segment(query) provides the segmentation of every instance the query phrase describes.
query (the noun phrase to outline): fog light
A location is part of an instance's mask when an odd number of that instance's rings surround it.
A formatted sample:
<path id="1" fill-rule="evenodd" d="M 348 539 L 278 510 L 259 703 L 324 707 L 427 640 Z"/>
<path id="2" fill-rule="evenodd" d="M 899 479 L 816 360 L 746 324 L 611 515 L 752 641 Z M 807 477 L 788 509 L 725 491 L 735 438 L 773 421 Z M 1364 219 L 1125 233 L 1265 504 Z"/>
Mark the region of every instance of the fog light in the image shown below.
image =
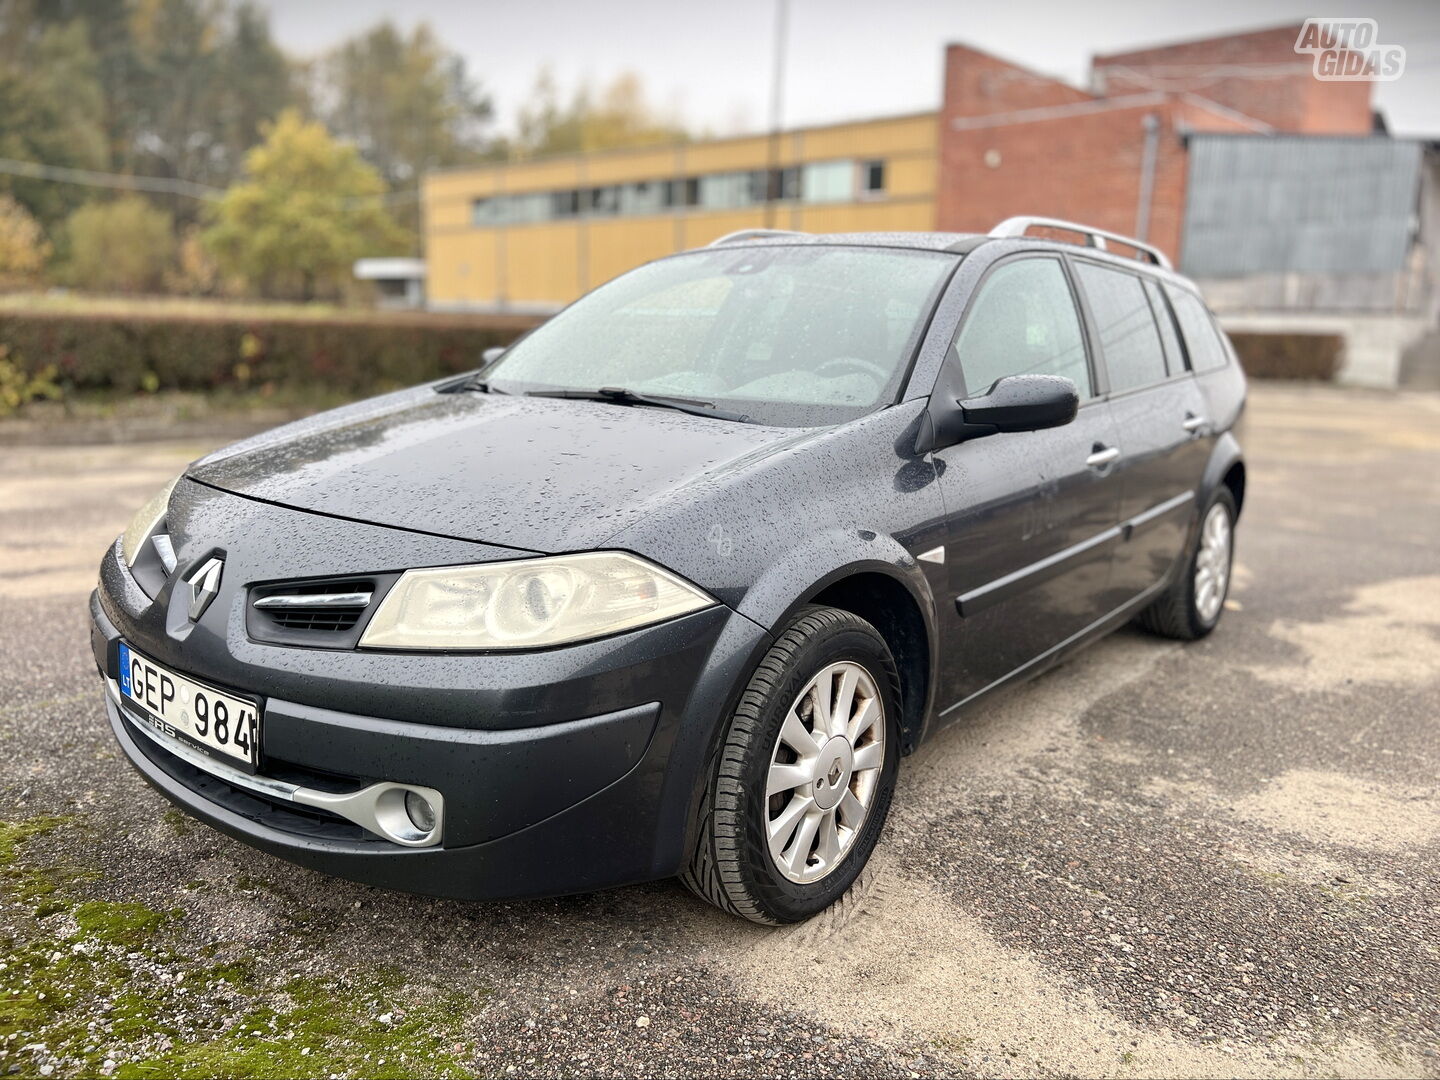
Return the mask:
<path id="1" fill-rule="evenodd" d="M 414 791 L 407 791 L 405 797 L 404 804 L 407 815 L 414 826 L 423 833 L 427 834 L 434 830 L 436 822 L 435 812 L 429 801 L 425 797 Z"/>

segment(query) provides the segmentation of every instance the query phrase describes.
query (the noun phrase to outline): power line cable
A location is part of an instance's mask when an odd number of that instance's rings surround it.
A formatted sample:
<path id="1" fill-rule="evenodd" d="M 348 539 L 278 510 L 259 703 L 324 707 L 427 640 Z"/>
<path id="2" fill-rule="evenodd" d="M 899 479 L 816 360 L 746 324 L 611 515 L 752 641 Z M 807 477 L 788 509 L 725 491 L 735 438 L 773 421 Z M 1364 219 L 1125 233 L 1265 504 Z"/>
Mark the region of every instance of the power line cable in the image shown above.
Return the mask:
<path id="1" fill-rule="evenodd" d="M 0 157 L 0 174 L 90 187 L 176 195 L 206 201 L 217 201 L 225 195 L 225 189 L 181 179 L 102 172 Z M 416 188 L 370 196 L 349 196 L 335 200 L 342 209 L 356 209 L 377 205 L 386 206 L 414 202 L 420 198 L 420 190 Z"/>

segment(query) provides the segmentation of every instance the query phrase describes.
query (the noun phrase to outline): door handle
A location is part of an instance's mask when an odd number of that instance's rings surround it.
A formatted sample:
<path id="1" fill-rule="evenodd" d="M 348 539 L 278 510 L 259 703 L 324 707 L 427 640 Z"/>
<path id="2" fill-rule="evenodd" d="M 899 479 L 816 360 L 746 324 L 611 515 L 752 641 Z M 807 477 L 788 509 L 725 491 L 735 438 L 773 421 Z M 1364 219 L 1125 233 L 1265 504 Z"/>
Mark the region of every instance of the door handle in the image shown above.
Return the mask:
<path id="1" fill-rule="evenodd" d="M 1095 449 L 1086 459 L 1087 466 L 1094 468 L 1100 468 L 1117 460 L 1121 455 L 1121 450 L 1117 447 Z"/>
<path id="2" fill-rule="evenodd" d="M 1207 422 L 1204 417 L 1192 414 L 1188 414 L 1182 425 L 1187 432 L 1195 432 L 1203 428 Z"/>

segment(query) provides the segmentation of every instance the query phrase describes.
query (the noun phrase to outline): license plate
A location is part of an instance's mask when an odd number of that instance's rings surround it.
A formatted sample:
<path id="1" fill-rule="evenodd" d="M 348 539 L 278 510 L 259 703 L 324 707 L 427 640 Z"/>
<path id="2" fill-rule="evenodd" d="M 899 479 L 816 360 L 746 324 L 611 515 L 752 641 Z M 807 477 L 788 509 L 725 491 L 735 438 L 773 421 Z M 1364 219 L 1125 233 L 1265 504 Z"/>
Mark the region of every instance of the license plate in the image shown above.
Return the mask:
<path id="1" fill-rule="evenodd" d="M 144 656 L 121 641 L 119 648 L 119 690 L 134 712 L 162 734 L 177 739 L 252 773 L 257 768 L 260 707 L 256 701 L 240 698 L 188 678 Z"/>

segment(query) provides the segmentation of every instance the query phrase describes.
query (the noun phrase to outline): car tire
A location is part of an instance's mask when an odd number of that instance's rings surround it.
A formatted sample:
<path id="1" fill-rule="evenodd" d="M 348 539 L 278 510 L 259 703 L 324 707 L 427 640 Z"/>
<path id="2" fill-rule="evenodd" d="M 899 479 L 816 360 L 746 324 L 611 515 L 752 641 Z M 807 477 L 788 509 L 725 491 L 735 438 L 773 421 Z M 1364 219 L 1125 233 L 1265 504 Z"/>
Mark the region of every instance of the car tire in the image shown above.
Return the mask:
<path id="1" fill-rule="evenodd" d="M 882 830 L 894 790 L 899 756 L 900 685 L 896 665 L 885 641 L 872 625 L 848 611 L 807 605 L 783 628 L 751 677 L 719 743 L 693 825 L 694 849 L 681 880 L 700 897 L 737 916 L 765 925 L 798 922 L 819 913 L 845 894 L 867 863 Z M 822 695 L 828 695 L 831 710 L 822 709 Z M 781 789 L 799 776 L 809 779 Z"/>
<path id="2" fill-rule="evenodd" d="M 1139 615 L 1138 623 L 1154 634 L 1180 640 L 1196 640 L 1209 634 L 1218 623 L 1223 612 L 1231 578 L 1234 546 L 1234 526 L 1237 514 L 1234 498 L 1229 489 L 1222 486 L 1207 504 L 1186 560 L 1184 570 L 1162 595 Z"/>

